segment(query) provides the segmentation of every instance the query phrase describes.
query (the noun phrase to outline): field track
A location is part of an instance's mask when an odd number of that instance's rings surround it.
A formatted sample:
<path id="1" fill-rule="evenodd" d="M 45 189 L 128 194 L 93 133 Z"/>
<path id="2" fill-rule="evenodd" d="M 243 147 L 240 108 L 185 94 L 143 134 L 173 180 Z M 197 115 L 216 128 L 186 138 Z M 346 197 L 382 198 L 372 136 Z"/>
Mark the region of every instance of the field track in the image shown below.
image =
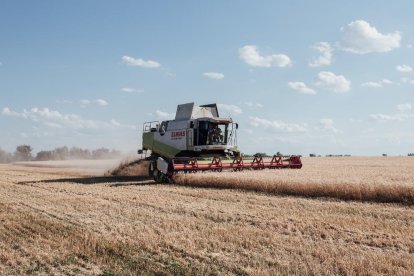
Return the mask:
<path id="1" fill-rule="evenodd" d="M 414 207 L 406 203 L 379 203 L 375 201 L 342 200 L 332 197 L 283 196 L 241 187 L 227 189 L 206 184 L 206 188 L 156 184 L 144 177 L 109 177 L 90 175 L 63 168 L 39 168 L 0 164 L 0 274 L 136 274 L 142 271 L 165 274 L 287 274 L 315 274 L 319 275 L 346 274 L 410 274 L 414 265 Z M 331 175 L 330 185 L 384 185 L 413 187 L 414 159 L 382 158 L 305 158 L 302 171 L 274 171 L 269 179 L 273 181 L 289 178 L 292 183 L 323 183 Z M 240 174 L 243 184 L 252 183 L 257 178 Z"/>

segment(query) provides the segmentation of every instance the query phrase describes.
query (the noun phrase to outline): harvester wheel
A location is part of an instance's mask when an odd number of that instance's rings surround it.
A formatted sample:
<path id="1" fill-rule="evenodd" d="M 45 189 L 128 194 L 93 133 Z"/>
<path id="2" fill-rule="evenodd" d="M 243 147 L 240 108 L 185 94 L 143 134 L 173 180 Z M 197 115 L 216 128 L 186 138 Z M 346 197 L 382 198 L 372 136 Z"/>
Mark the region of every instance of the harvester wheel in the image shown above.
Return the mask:
<path id="1" fill-rule="evenodd" d="M 162 173 L 157 169 L 156 164 L 155 162 L 151 162 L 149 167 L 148 170 L 149 177 L 151 177 L 153 178 L 155 182 L 162 182 L 161 179 L 161 177 Z"/>
<path id="2" fill-rule="evenodd" d="M 155 170 L 154 179 L 157 183 L 165 183 L 169 184 L 173 183 L 173 182 L 169 176 L 165 174 L 158 170 Z"/>
<path id="3" fill-rule="evenodd" d="M 160 171 L 156 170 L 154 172 L 154 180 L 158 183 L 162 183 L 163 181 L 162 182 L 163 178 L 162 180 L 163 176 L 161 172 L 160 174 Z"/>

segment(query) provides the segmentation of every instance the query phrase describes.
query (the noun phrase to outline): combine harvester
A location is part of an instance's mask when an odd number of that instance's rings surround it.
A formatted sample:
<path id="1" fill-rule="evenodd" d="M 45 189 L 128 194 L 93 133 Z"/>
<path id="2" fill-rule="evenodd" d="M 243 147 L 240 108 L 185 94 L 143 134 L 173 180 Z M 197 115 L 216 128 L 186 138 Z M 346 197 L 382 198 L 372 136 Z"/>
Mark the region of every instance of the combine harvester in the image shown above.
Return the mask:
<path id="1" fill-rule="evenodd" d="M 149 161 L 149 175 L 159 182 L 173 183 L 173 174 L 182 173 L 192 173 L 202 171 L 211 171 L 220 172 L 224 170 L 240 171 L 248 169 L 253 170 L 290 168 L 299 170 L 302 166 L 300 156 L 295 155 L 289 156 L 274 155 L 273 157 L 265 158 L 258 156 L 247 160 L 242 157 L 237 146 L 237 133 L 238 125 L 230 118 L 219 117 L 217 104 L 196 106 L 192 103 L 178 105 L 175 119 L 161 122 L 155 121 L 143 123 L 142 149 L 137 152 L 146 156 L 145 160 Z M 148 151 L 152 153 L 147 157 Z"/>

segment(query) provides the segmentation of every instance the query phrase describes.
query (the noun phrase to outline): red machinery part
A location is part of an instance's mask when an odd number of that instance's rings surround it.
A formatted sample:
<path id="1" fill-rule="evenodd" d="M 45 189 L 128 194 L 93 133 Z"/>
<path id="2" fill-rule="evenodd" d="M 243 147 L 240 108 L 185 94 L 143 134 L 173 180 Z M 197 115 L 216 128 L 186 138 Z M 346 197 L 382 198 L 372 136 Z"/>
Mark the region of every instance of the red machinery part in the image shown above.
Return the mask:
<path id="1" fill-rule="evenodd" d="M 184 172 L 205 171 L 219 171 L 226 170 L 241 171 L 245 169 L 261 170 L 266 168 L 271 169 L 282 169 L 286 168 L 295 169 L 299 169 L 302 167 L 301 156 L 296 155 L 288 156 L 280 156 L 274 155 L 272 158 L 254 157 L 253 161 L 245 160 L 241 157 L 236 157 L 228 162 L 224 161 L 217 157 L 214 157 L 210 163 L 199 163 L 196 158 L 181 158 L 172 160 L 173 172 L 186 171 Z"/>

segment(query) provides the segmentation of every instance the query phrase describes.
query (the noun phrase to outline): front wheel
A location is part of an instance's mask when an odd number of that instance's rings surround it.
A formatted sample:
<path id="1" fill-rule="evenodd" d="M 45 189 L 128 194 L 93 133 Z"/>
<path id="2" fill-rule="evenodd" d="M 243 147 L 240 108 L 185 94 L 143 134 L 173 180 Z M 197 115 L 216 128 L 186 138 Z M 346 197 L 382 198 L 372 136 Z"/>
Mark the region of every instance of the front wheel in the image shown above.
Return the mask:
<path id="1" fill-rule="evenodd" d="M 148 171 L 149 177 L 151 177 L 153 178 L 155 182 L 160 183 L 172 183 L 172 182 L 171 178 L 167 175 L 163 173 L 159 170 L 157 169 L 156 162 L 151 162 Z"/>

